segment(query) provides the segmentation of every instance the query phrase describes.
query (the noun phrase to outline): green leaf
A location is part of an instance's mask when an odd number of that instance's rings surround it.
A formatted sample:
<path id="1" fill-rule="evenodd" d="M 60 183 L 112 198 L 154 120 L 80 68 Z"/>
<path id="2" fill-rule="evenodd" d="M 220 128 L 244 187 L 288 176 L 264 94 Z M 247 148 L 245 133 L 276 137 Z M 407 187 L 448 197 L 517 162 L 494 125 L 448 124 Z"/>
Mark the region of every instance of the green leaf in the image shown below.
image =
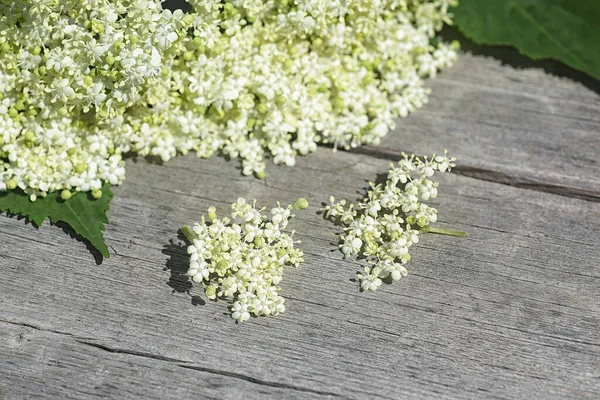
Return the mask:
<path id="1" fill-rule="evenodd" d="M 103 239 L 104 225 L 109 222 L 106 213 L 113 195 L 109 185 L 105 184 L 102 189 L 102 195 L 101 199 L 95 199 L 88 193 L 79 192 L 73 195 L 69 200 L 63 201 L 59 192 L 50 193 L 45 197 L 39 197 L 35 202 L 31 202 L 28 195 L 19 190 L 0 192 L 0 211 L 6 211 L 24 216 L 39 228 L 47 217 L 52 223 L 63 222 L 71 226 L 76 233 L 91 243 L 106 258 L 110 257 L 108 248 Z"/>
<path id="2" fill-rule="evenodd" d="M 478 44 L 491 45 L 507 45 L 515 47 L 523 54 L 535 60 L 550 58 L 556 59 L 575 69 L 582 71 L 600 80 L 600 53 L 599 49 L 600 35 L 600 0 L 460 0 L 458 7 L 452 10 L 455 24 L 463 34 Z"/>

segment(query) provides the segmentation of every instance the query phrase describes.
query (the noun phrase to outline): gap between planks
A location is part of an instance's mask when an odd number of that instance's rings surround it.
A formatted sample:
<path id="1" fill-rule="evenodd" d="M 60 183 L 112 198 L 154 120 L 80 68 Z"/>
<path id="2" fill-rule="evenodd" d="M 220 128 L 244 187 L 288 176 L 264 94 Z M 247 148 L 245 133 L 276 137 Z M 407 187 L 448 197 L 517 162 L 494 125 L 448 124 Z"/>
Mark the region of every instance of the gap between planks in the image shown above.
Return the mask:
<path id="1" fill-rule="evenodd" d="M 532 190 L 547 193 L 594 202 L 600 202 L 600 192 L 586 189 L 549 182 L 545 182 L 526 177 L 520 177 L 504 172 L 466 165 L 453 167 L 452 173 L 471 178 L 519 188 Z M 400 155 L 397 151 L 387 150 L 383 148 L 376 148 L 369 146 L 363 146 L 352 150 L 349 152 L 379 159 L 388 160 L 394 162 L 400 160 Z M 405 151 L 405 153 L 411 154 L 411 151 Z"/>

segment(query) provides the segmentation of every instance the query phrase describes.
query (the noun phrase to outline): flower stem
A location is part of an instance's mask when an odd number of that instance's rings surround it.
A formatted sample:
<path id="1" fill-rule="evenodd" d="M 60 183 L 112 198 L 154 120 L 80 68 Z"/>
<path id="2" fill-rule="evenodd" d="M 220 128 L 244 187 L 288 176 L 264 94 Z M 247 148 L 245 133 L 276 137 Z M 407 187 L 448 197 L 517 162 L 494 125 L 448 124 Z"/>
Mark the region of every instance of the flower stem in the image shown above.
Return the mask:
<path id="1" fill-rule="evenodd" d="M 447 229 L 432 227 L 428 226 L 421 229 L 422 234 L 423 233 L 432 233 L 445 235 L 461 237 L 468 237 L 468 233 L 466 232 Z"/>
<path id="2" fill-rule="evenodd" d="M 184 235 L 190 244 L 193 244 L 194 236 L 192 231 L 187 225 L 183 225 L 181 228 L 181 230 Z"/>

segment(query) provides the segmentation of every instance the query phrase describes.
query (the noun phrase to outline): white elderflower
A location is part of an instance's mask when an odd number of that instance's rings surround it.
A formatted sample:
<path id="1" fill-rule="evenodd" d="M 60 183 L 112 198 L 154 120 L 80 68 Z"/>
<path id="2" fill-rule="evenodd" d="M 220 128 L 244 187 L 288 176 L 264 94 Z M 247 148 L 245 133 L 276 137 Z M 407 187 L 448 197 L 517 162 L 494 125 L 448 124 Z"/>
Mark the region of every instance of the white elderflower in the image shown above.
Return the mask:
<path id="1" fill-rule="evenodd" d="M 159 157 L 164 161 L 194 150 L 199 157 L 209 157 L 217 153 L 241 160 L 243 175 L 265 176 L 265 160 L 294 167 L 297 156 L 314 152 L 320 143 L 346 149 L 377 144 L 395 125 L 395 118 L 405 116 L 427 103 L 429 92 L 422 80 L 451 65 L 456 58 L 456 45 L 430 45 L 430 40 L 449 18 L 448 8 L 455 0 L 367 1 L 318 0 L 246 1 L 190 0 L 191 12 L 163 10 L 161 0 L 76 0 L 54 1 L 15 0 L 0 3 L 0 163 L 11 164 L 0 174 L 0 191 L 13 186 L 41 195 L 56 190 L 91 190 L 104 180 L 117 185 L 125 180 L 123 155 L 127 153 Z M 393 179 L 403 184 L 405 171 L 400 169 Z M 428 188 L 429 197 L 434 197 L 435 188 Z M 369 213 L 379 215 L 373 204 Z M 49 134 L 58 128 L 59 136 Z M 411 211 L 415 204 L 404 204 Z M 103 138 L 91 142 L 88 137 Z"/>
<path id="2" fill-rule="evenodd" d="M 404 266 L 410 259 L 410 247 L 419 241 L 419 232 L 432 232 L 466 237 L 466 233 L 434 228 L 429 225 L 437 221 L 437 210 L 422 202 L 436 197 L 438 184 L 428 179 L 437 171 L 441 172 L 450 171 L 455 165 L 455 158 L 448 158 L 445 151 L 444 155 L 427 157 L 422 160 L 413 155 L 409 156 L 403 153 L 403 158 L 395 165 L 391 163 L 385 184 L 370 183 L 370 188 L 362 201 L 356 206 L 343 200 L 338 202 L 331 196 L 329 205 L 323 208 L 325 218 L 340 224 L 344 227 L 344 234 L 341 238 L 342 242 L 339 247 L 345 257 L 364 257 L 369 265 L 364 268 L 364 274 L 358 274 L 361 290 L 366 291 L 375 291 L 384 280 L 397 281 L 408 274 Z"/>
<path id="3" fill-rule="evenodd" d="M 241 197 L 231 205 L 230 217 L 218 218 L 215 206 L 208 209 L 208 222 L 204 216 L 191 228 L 185 226 L 181 229 L 190 243 L 187 250 L 190 257 L 189 268 L 187 274 L 194 282 L 203 284 L 208 299 L 225 298 L 232 299 L 231 317 L 240 322 L 248 320 L 252 315 L 259 316 L 277 315 L 285 311 L 284 298 L 279 295 L 279 284 L 283 277 L 284 268 L 290 266 L 296 267 L 304 261 L 302 251 L 293 246 L 301 242 L 293 240 L 294 231 L 289 234 L 282 231 L 293 216 L 291 209 L 303 210 L 309 205 L 305 198 L 297 199 L 293 206 L 282 207 L 279 203 L 271 211 L 271 221 L 263 213 L 266 208 L 256 209 L 256 200 L 251 204 Z"/>

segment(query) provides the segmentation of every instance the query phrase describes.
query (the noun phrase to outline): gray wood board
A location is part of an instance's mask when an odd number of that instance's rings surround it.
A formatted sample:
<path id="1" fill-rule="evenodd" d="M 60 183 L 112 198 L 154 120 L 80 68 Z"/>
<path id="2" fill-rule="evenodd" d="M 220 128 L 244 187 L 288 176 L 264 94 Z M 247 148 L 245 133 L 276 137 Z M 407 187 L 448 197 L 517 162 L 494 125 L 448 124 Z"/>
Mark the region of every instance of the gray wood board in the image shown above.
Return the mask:
<path id="1" fill-rule="evenodd" d="M 444 71 L 437 77 L 425 83 L 432 89 L 429 104 L 398 123 L 396 130 L 387 136 L 379 147 L 360 148 L 355 151 L 397 159 L 399 151 L 414 152 L 420 155 L 447 149 L 460 160 L 460 167 L 454 172 L 511 185 L 600 201 L 600 95 L 569 78 L 553 76 L 540 69 L 520 69 L 505 65 L 493 58 L 461 54 L 456 65 Z"/>
<path id="2" fill-rule="evenodd" d="M 128 162 L 128 182 L 115 189 L 106 236 L 112 257 L 98 266 L 83 243 L 72 240 L 58 227 L 45 226 L 38 230 L 18 219 L 0 216 L 0 372 L 0 391 L 6 398 L 87 398 L 102 396 L 113 398 L 286 397 L 401 398 L 598 398 L 600 394 L 600 253 L 600 203 L 497 184 L 454 174 L 441 175 L 440 197 L 436 200 L 441 226 L 469 231 L 468 239 L 427 234 L 414 249 L 408 278 L 373 293 L 360 293 L 354 278 L 361 263 L 343 259 L 336 249 L 338 228 L 316 213 L 330 195 L 358 199 L 369 181 L 387 170 L 389 161 L 377 157 L 319 149 L 315 155 L 301 159 L 295 168 L 271 166 L 265 181 L 240 176 L 236 163 L 217 158 L 202 161 L 190 155 L 159 166 L 142 161 Z M 180 225 L 193 222 L 213 204 L 222 212 L 239 196 L 258 199 L 260 204 L 289 203 L 304 195 L 312 204 L 293 221 L 306 261 L 300 268 L 287 270 L 283 286 L 288 312 L 275 318 L 254 318 L 244 324 L 234 324 L 225 301 L 210 302 L 181 275 L 187 268 L 185 245 L 176 235 Z"/>
<path id="3" fill-rule="evenodd" d="M 247 377 L 211 369 L 205 370 L 182 367 L 178 363 L 144 354 L 111 352 L 101 347 L 92 347 L 83 340 L 61 332 L 44 331 L 28 326 L 0 323 L 0 349 L 3 364 L 2 381 L 7 385 L 0 389 L 0 399 L 37 398 L 58 399 L 111 398 L 116 399 L 139 398 L 174 399 L 191 398 L 216 399 L 237 399 L 242 391 L 245 398 L 308 398 L 308 394 L 276 383 L 255 381 Z M 236 391 L 223 390 L 233 386 Z"/>

